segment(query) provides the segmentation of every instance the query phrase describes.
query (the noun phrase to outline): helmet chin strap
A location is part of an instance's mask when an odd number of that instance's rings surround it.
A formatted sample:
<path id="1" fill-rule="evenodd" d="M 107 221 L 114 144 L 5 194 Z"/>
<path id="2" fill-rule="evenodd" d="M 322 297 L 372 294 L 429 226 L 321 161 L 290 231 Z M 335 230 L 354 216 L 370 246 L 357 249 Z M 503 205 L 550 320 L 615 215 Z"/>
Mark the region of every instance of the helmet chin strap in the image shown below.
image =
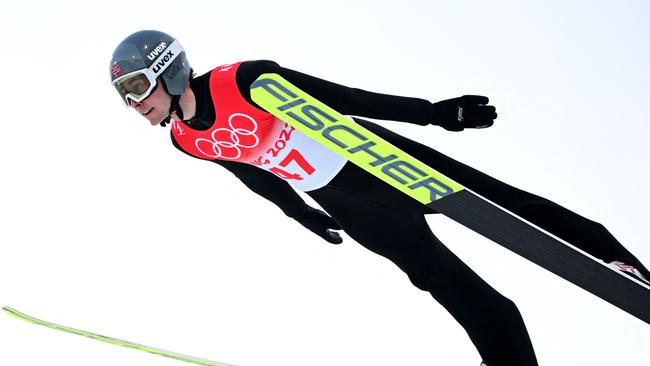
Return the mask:
<path id="1" fill-rule="evenodd" d="M 161 127 L 166 127 L 167 124 L 171 122 L 172 117 L 171 116 L 172 113 L 175 113 L 180 120 L 183 121 L 184 117 L 182 109 L 179 103 L 181 95 L 171 95 L 167 89 L 167 87 L 164 82 L 160 82 L 164 88 L 165 92 L 171 96 L 171 101 L 168 115 L 160 124 Z"/>
<path id="2" fill-rule="evenodd" d="M 184 120 L 184 117 L 182 109 L 179 104 L 180 96 L 181 95 L 173 95 L 172 98 L 170 108 L 170 116 L 173 111 L 181 121 Z"/>

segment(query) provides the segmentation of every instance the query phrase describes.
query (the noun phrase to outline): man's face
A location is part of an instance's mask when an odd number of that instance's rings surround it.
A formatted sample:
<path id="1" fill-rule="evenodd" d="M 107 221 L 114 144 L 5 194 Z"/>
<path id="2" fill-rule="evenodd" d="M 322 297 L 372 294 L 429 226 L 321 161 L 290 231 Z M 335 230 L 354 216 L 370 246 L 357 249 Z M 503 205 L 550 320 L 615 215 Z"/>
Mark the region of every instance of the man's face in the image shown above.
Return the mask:
<path id="1" fill-rule="evenodd" d="M 160 84 L 159 80 L 157 85 L 150 95 L 140 102 L 131 101 L 130 106 L 135 109 L 138 113 L 142 115 L 154 126 L 158 125 L 169 115 L 169 111 L 171 104 L 171 96 L 166 93 L 164 89 Z"/>

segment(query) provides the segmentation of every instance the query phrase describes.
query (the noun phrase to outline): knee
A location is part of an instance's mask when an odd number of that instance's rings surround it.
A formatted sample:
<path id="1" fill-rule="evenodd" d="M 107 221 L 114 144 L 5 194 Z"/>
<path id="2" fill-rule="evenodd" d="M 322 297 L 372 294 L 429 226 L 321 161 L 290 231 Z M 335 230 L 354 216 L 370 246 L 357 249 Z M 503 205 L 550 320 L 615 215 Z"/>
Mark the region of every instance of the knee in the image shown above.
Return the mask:
<path id="1" fill-rule="evenodd" d="M 501 294 L 478 277 L 474 278 L 470 281 L 466 278 L 452 275 L 448 276 L 435 275 L 430 273 L 409 273 L 408 276 L 412 284 L 417 288 L 423 291 L 429 292 L 439 303 L 446 307 L 450 305 L 470 308 L 480 312 L 493 314 L 493 316 L 505 320 L 516 321 L 522 318 L 518 308 L 514 302 Z"/>
<path id="2" fill-rule="evenodd" d="M 420 290 L 430 292 L 432 289 L 431 283 L 433 280 L 432 276 L 428 275 L 424 275 L 420 273 L 415 274 L 411 273 L 407 273 L 409 279 L 414 286 Z"/>
<path id="3" fill-rule="evenodd" d="M 417 288 L 423 291 L 431 293 L 435 297 L 438 293 L 450 291 L 452 289 L 463 285 L 458 283 L 451 277 L 441 273 L 433 273 L 426 271 L 420 272 L 407 272 L 407 275 L 411 283 Z"/>
<path id="4" fill-rule="evenodd" d="M 518 308 L 515 303 L 511 300 L 501 295 L 496 304 L 499 313 L 504 320 L 507 319 L 515 320 L 517 323 L 522 318 L 521 314 Z"/>

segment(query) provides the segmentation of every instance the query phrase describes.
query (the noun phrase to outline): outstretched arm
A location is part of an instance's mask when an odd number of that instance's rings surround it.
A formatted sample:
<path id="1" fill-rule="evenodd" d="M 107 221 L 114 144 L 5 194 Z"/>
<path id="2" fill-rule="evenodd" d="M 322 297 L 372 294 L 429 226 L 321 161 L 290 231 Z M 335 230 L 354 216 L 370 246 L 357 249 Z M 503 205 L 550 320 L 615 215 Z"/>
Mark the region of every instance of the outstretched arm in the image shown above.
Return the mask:
<path id="1" fill-rule="evenodd" d="M 232 161 L 220 160 L 210 160 L 213 162 L 224 167 L 231 172 L 238 178 L 250 189 L 254 192 L 270 201 L 280 208 L 286 215 L 296 220 L 303 226 L 321 237 L 327 241 L 334 244 L 338 244 L 342 242 L 340 235 L 332 230 L 340 230 L 341 228 L 339 224 L 325 212 L 308 206 L 292 187 L 285 181 L 269 172 L 251 165 Z M 181 147 L 171 134 L 171 139 L 174 146 L 179 150 L 189 156 L 192 156 L 181 148 Z"/>
<path id="2" fill-rule="evenodd" d="M 491 126 L 496 116 L 495 107 L 487 105 L 489 98 L 480 96 L 465 96 L 433 103 L 424 99 L 398 96 L 376 93 L 341 85 L 289 69 L 281 67 L 273 61 L 247 61 L 240 66 L 237 73 L 237 82 L 240 92 L 249 103 L 256 105 L 250 97 L 249 86 L 263 73 L 276 73 L 314 97 L 343 114 L 367 117 L 371 118 L 407 122 L 424 126 L 429 124 L 438 125 L 450 131 L 460 131 L 466 128 L 479 128 Z"/>
<path id="3" fill-rule="evenodd" d="M 294 219 L 301 216 L 306 211 L 308 206 L 304 201 L 287 182 L 266 171 L 251 165 L 231 161 L 219 160 L 214 160 L 215 163 L 222 166 L 231 172 L 245 185 L 254 192 L 275 204 L 288 216 Z"/>
<path id="4" fill-rule="evenodd" d="M 332 244 L 339 244 L 343 241 L 340 235 L 332 230 L 340 230 L 341 228 L 337 222 L 323 211 L 309 207 L 288 183 L 269 172 L 251 165 L 235 162 L 220 160 L 213 161 L 230 171 L 242 181 L 247 187 L 259 195 L 274 203 L 288 216 L 293 218 L 303 226 L 321 237 Z"/>

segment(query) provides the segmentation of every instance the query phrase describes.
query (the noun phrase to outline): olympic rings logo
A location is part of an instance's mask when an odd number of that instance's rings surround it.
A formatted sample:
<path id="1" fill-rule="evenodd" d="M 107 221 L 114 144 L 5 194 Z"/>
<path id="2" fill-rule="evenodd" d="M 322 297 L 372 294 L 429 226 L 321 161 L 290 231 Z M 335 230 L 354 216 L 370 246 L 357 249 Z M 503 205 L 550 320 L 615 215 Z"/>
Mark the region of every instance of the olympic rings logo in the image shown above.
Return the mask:
<path id="1" fill-rule="evenodd" d="M 234 160 L 239 158 L 242 154 L 241 148 L 249 149 L 255 147 L 259 144 L 259 138 L 255 133 L 258 128 L 257 122 L 251 117 L 245 114 L 239 113 L 234 113 L 228 119 L 228 124 L 231 128 L 218 128 L 211 133 L 212 140 L 202 138 L 196 139 L 195 144 L 197 150 L 206 156 L 215 159 L 223 159 Z M 202 148 L 211 148 L 211 152 L 207 152 Z M 244 117 L 240 118 L 235 120 L 236 117 Z"/>

